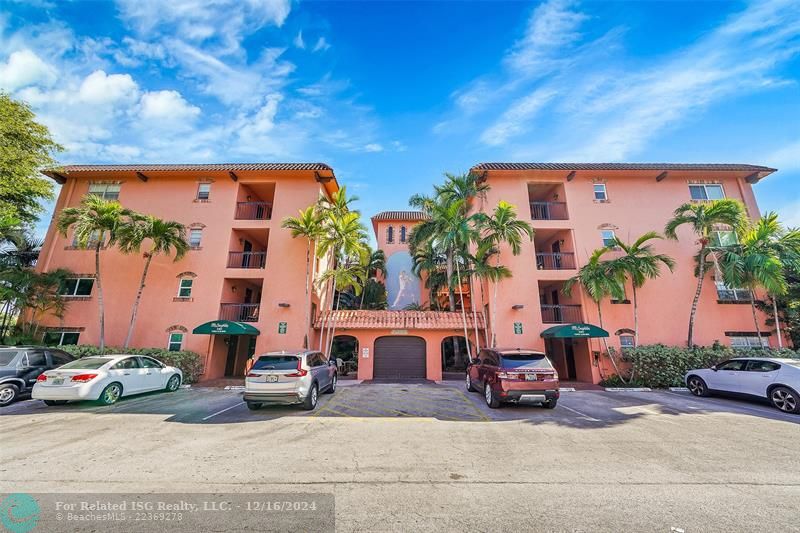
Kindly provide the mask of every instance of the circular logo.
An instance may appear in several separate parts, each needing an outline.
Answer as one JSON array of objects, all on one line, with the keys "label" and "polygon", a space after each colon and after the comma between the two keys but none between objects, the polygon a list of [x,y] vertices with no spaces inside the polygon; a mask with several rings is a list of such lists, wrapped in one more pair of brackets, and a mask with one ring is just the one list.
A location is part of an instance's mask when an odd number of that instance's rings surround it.
[{"label": "circular logo", "polygon": [[40,508],[36,500],[27,494],[18,493],[9,495],[0,502],[0,521],[7,530],[13,533],[26,533],[32,530],[37,524],[40,517]]}]

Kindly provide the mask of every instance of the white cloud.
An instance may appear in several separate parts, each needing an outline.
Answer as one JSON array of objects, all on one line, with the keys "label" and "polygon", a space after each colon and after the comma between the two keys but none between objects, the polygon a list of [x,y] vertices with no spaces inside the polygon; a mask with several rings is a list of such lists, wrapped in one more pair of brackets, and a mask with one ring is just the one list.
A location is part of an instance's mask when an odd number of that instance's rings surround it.
[{"label": "white cloud", "polygon": [[363,149],[364,151],[369,153],[382,152],[384,149],[382,145],[378,143],[370,143],[366,145],[365,145]]},{"label": "white cloud", "polygon": [[30,49],[23,49],[10,54],[8,61],[4,63],[0,62],[0,88],[10,91],[37,84],[48,86],[55,82],[57,75],[56,69],[44,61]]},{"label": "white cloud", "polygon": [[481,134],[481,141],[488,145],[493,146],[501,145],[507,142],[509,138],[519,135],[531,127],[532,122],[536,115],[556,96],[557,92],[550,88],[542,88],[518,100],[491,126]]},{"label": "white cloud", "polygon": [[131,103],[138,98],[139,90],[138,85],[129,74],[113,74],[109,75],[102,70],[97,70],[92,73],[83,80],[78,91],[78,95],[82,102],[92,105],[100,105],[120,103]]},{"label": "white cloud", "polygon": [[162,91],[147,92],[142,96],[140,104],[140,117],[147,123],[155,122],[164,126],[172,128],[184,128],[190,125],[201,113],[200,108],[188,103],[179,92],[172,90],[160,90]]},{"label": "white cloud", "polygon": [[766,156],[765,160],[767,164],[783,171],[790,170],[800,170],[800,139],[782,146]]},{"label": "white cloud", "polygon": [[777,209],[779,219],[784,226],[790,228],[800,228],[800,201],[796,201],[785,205]]},{"label": "white cloud", "polygon": [[304,40],[303,41],[302,31],[298,31],[298,32],[296,36],[293,41],[294,46],[300,49],[305,49],[306,46]]},{"label": "white cloud", "polygon": [[331,46],[324,37],[319,37],[312,51],[315,52],[320,51],[324,51],[328,50]]}]

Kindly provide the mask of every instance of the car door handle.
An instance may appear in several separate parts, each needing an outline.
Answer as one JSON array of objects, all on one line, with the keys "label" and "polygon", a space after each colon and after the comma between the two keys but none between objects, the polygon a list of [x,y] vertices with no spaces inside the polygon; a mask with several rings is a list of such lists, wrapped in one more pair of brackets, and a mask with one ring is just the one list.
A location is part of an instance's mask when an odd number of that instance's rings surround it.
[{"label": "car door handle", "polygon": [[126,372],[124,373],[122,374],[124,375],[130,375],[130,373]]}]

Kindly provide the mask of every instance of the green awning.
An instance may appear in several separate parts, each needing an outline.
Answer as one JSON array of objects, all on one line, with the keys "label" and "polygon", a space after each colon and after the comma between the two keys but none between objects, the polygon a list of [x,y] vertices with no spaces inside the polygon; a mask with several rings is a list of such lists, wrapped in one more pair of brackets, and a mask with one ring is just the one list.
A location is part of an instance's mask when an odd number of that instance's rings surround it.
[{"label": "green awning", "polygon": [[224,320],[217,320],[202,324],[193,329],[193,334],[224,335],[259,335],[260,331],[252,325],[246,323]]},{"label": "green awning", "polygon": [[584,338],[609,337],[609,333],[605,330],[597,326],[584,323],[574,323],[570,324],[555,326],[548,328],[541,333],[541,337],[546,338]]}]

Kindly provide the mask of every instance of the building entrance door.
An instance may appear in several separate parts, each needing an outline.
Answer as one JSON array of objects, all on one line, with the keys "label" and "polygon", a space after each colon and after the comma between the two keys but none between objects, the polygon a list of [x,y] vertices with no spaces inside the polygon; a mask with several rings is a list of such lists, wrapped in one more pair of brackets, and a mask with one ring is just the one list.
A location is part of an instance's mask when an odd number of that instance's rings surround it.
[{"label": "building entrance door", "polygon": [[235,372],[238,349],[238,341],[239,337],[231,334],[228,338],[228,346],[224,377],[233,377]]}]

